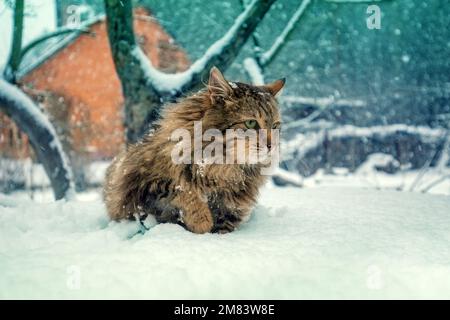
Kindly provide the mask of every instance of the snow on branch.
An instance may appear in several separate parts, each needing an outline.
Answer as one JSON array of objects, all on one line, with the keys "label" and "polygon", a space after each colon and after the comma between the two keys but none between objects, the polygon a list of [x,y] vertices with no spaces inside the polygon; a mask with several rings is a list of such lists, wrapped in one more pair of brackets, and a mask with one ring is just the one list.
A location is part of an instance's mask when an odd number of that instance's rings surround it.
[{"label": "snow on branch", "polygon": [[442,138],[446,132],[446,130],[439,128],[432,128],[425,126],[415,126],[404,124],[392,124],[390,125],[381,125],[369,127],[359,127],[351,125],[344,125],[337,128],[333,130],[328,132],[329,138],[336,137],[357,136],[364,137],[368,137],[376,135],[381,136],[385,136],[399,132],[403,132],[411,134],[417,134],[421,136],[435,138]]},{"label": "snow on branch", "polygon": [[296,24],[297,23],[307,7],[310,4],[311,0],[304,0],[300,5],[287,24],[282,32],[277,38],[270,49],[261,55],[260,60],[261,65],[265,65],[269,63],[273,58],[277,52],[282,46],[285,42],[286,39],[293,30]]},{"label": "snow on branch", "polygon": [[264,83],[264,76],[262,70],[260,66],[255,58],[246,58],[243,63],[245,69],[250,77],[251,81],[254,85],[263,85]]},{"label": "snow on branch", "polygon": [[210,46],[201,58],[194,62],[189,69],[183,72],[175,74],[166,74],[156,69],[138,46],[136,45],[132,53],[140,62],[142,68],[148,80],[155,89],[161,93],[168,93],[172,94],[183,91],[190,90],[201,82],[201,76],[208,71],[212,66],[216,65],[221,69],[225,69],[233,60],[249,35],[252,33],[259,21],[269,9],[274,0],[253,0],[237,18],[232,26],[223,37]]},{"label": "snow on branch", "polygon": [[291,159],[294,157],[297,159],[304,159],[308,153],[316,149],[322,149],[325,141],[331,141],[335,139],[352,138],[370,139],[375,137],[379,139],[395,135],[399,133],[420,136],[423,141],[436,142],[440,140],[446,133],[446,129],[436,128],[432,128],[425,126],[415,126],[403,124],[393,124],[389,125],[382,125],[367,127],[359,127],[351,125],[345,125],[324,130],[320,130],[315,132],[301,133],[283,143],[282,154],[282,159]]},{"label": "snow on branch", "polygon": [[292,104],[305,104],[317,106],[319,108],[324,109],[330,106],[339,106],[360,107],[366,107],[368,103],[364,100],[358,99],[341,99],[334,96],[324,97],[317,97],[295,96],[282,96],[281,100],[285,103]]},{"label": "snow on branch", "polygon": [[28,137],[39,160],[43,165],[51,183],[56,199],[69,198],[74,195],[72,172],[67,159],[60,142],[52,125],[47,118],[32,101],[29,97],[24,94],[20,89],[0,78],[0,110],[4,111],[19,127]]}]

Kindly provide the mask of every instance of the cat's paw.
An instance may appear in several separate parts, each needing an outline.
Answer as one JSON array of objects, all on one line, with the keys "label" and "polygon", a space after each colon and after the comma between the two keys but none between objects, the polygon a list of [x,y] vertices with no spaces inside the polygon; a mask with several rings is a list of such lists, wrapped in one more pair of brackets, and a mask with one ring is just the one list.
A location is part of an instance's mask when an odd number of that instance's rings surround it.
[{"label": "cat's paw", "polygon": [[190,226],[188,226],[188,228],[191,232],[199,234],[208,233],[212,231],[213,225],[212,221],[208,220],[204,220],[200,222],[198,222]]}]

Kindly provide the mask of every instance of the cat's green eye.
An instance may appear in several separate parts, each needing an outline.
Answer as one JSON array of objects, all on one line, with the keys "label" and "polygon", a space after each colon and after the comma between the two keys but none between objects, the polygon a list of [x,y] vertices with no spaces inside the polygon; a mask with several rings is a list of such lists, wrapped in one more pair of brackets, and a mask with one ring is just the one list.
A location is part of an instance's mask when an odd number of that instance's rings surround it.
[{"label": "cat's green eye", "polygon": [[257,121],[255,120],[249,120],[245,121],[245,126],[249,129],[254,129],[257,125]]}]

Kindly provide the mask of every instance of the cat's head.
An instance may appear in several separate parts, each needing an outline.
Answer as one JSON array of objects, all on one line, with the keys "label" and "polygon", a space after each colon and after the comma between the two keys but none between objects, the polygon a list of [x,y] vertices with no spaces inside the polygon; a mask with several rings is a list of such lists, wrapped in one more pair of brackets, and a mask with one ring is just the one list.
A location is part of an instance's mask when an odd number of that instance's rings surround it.
[{"label": "cat's head", "polygon": [[[273,136],[274,131],[279,131],[281,127],[281,118],[278,105],[276,98],[280,93],[285,83],[284,79],[278,80],[272,83],[263,85],[253,85],[236,82],[228,82],[216,67],[211,68],[207,90],[210,101],[210,106],[204,115],[203,120],[204,129],[215,128],[221,130],[224,134],[227,129],[232,129],[243,132],[254,131],[257,135],[257,144],[253,146],[246,144],[246,154],[250,153],[250,149],[257,152],[262,151],[266,152],[273,148]],[[266,135],[264,138],[260,135]]]}]

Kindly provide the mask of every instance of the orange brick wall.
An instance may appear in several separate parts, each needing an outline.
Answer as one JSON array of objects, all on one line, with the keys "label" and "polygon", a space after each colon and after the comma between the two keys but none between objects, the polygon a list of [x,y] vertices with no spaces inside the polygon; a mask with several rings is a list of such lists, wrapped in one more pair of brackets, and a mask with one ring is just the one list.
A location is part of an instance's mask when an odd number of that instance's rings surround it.
[{"label": "orange brick wall", "polygon": [[[74,41],[24,77],[21,81],[22,85],[36,91],[48,91],[62,98],[68,109],[68,125],[71,137],[73,151],[86,156],[91,159],[111,158],[119,152],[124,142],[124,129],[122,123],[123,99],[120,82],[116,74],[109,46],[106,30],[106,23],[102,21],[91,26],[91,31],[94,35],[83,34]],[[189,62],[184,52],[175,46],[172,39],[164,31],[156,21],[143,9],[136,9],[135,14],[135,21],[134,26],[137,39],[146,55],[150,58],[153,64],[165,71],[172,72],[185,70],[188,66]],[[8,143],[8,137],[4,137],[3,142],[0,137],[0,146],[4,143]]]},{"label": "orange brick wall", "polygon": [[30,156],[30,148],[27,135],[21,132],[17,126],[13,123],[10,120],[6,115],[0,113],[0,157],[6,157],[16,159],[22,159],[26,158]]}]

